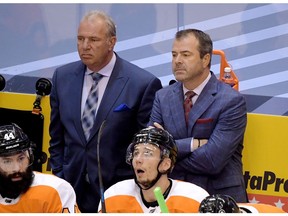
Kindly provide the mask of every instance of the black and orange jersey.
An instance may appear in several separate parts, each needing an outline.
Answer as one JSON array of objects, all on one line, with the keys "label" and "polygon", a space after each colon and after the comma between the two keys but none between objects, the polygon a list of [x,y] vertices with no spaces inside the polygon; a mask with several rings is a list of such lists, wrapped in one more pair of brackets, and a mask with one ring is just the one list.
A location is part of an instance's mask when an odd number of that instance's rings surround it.
[{"label": "black and orange jersey", "polygon": [[80,212],[76,203],[76,196],[74,190],[70,184],[66,181],[51,174],[47,174],[36,172],[34,172],[34,178],[32,183],[28,191],[22,194],[15,199],[3,198],[0,194],[0,212],[3,213],[80,213]]},{"label": "black and orange jersey", "polygon": [[[106,212],[109,213],[160,213],[161,211],[159,205],[147,207],[144,203],[141,197],[140,189],[135,183],[134,179],[130,179],[119,182],[115,184],[106,190],[104,194],[105,200]],[[172,186],[170,191],[165,200],[169,213],[197,213],[199,208],[200,203],[205,197],[209,195],[204,189],[194,184],[186,182],[180,181],[172,180]],[[98,209],[101,213],[101,201]]]}]

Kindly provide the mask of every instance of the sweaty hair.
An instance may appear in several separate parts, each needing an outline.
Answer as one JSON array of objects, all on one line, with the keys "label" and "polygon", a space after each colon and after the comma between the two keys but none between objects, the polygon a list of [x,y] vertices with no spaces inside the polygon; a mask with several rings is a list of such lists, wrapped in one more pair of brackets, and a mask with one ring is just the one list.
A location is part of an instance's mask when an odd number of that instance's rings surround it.
[{"label": "sweaty hair", "polygon": [[91,18],[96,17],[100,18],[104,21],[106,22],[107,28],[107,36],[109,37],[116,36],[116,26],[112,18],[102,11],[94,10],[93,11],[89,11],[82,19],[81,21],[88,20]]},{"label": "sweaty hair", "polygon": [[198,50],[200,54],[200,58],[202,59],[206,54],[210,54],[211,58],[208,66],[210,69],[211,65],[212,56],[213,48],[213,43],[209,35],[202,31],[197,29],[184,29],[186,30],[181,30],[176,33],[175,38],[176,40],[180,40],[181,39],[189,36],[192,35],[197,39],[199,43]]}]

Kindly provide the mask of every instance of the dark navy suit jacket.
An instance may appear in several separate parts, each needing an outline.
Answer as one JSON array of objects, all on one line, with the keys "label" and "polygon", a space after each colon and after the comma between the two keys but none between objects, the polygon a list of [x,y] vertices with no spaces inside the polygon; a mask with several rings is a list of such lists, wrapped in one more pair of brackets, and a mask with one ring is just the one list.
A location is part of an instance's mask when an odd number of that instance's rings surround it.
[{"label": "dark navy suit jacket", "polygon": [[[246,108],[246,104],[243,96],[226,84],[219,81],[212,72],[212,76],[190,111],[188,129],[186,126],[183,105],[183,92],[182,83],[178,82],[173,84],[158,91],[155,98],[150,121],[148,125],[152,125],[154,121],[160,123],[164,128],[170,132],[176,141],[178,148],[178,156],[176,164],[171,177],[191,182],[197,184],[205,189],[211,194],[219,193],[231,195],[239,202],[247,202],[246,189],[243,177],[242,162],[243,139],[247,121]],[[209,139],[207,144],[191,152],[191,137],[202,139]]]},{"label": "dark navy suit jacket", "polygon": [[[131,141],[134,134],[147,125],[156,91],[162,88],[160,80],[150,73],[122,59],[116,55],[117,59],[97,113],[96,120],[89,140],[86,141],[81,122],[81,101],[83,82],[86,66],[80,61],[69,64],[56,69],[52,79],[53,86],[50,98],[51,107],[50,142],[49,152],[51,157],[50,162],[53,172],[58,176],[65,179],[71,183],[75,190],[79,206],[82,205],[83,196],[91,196],[90,201],[95,204],[91,208],[97,210],[100,197],[98,173],[97,152],[97,140],[100,126],[104,120],[106,122],[101,139],[100,146],[100,156],[104,186],[107,188],[118,181],[132,177],[132,173],[131,169],[125,162],[126,150]],[[90,194],[83,194],[83,187],[87,170],[92,189]]]}]

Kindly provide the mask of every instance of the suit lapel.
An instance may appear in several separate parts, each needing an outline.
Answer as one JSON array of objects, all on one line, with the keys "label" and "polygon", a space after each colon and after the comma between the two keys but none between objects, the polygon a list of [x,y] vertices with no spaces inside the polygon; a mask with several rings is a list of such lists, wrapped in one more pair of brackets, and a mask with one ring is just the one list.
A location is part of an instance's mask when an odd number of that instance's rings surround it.
[{"label": "suit lapel", "polygon": [[113,112],[112,108],[113,108],[115,103],[120,95],[128,80],[129,79],[120,68],[121,63],[121,59],[117,58],[114,68],[112,72],[102,99],[97,112],[96,119],[95,123],[91,131],[91,135],[90,138],[92,138],[98,131],[103,121],[107,119],[110,112]]},{"label": "suit lapel", "polygon": [[171,110],[173,123],[175,126],[176,133],[177,133],[179,137],[185,137],[187,132],[186,124],[184,115],[183,102],[183,91],[182,84],[179,82],[173,86],[171,97],[170,96],[168,100],[169,102],[169,106]]},{"label": "suit lapel", "polygon": [[213,73],[212,72],[212,76],[202,91],[198,98],[196,102],[193,106],[191,111],[189,115],[188,133],[190,136],[190,133],[196,122],[201,116],[215,100],[215,96],[217,93],[217,79]]},{"label": "suit lapel", "polygon": [[86,66],[82,63],[81,62],[77,68],[75,68],[75,71],[71,80],[71,108],[70,112],[72,112],[71,115],[72,115],[74,120],[74,124],[79,136],[82,141],[83,144],[86,143],[86,139],[83,131],[81,119],[81,109],[82,91],[84,78],[85,70]]}]

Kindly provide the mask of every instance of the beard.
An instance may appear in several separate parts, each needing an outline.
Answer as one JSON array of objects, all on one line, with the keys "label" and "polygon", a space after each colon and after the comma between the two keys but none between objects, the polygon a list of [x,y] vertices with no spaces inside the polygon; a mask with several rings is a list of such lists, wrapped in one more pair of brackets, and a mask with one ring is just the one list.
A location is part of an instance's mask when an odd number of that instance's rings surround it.
[{"label": "beard", "polygon": [[150,187],[153,182],[153,180],[147,180],[149,179],[145,180],[137,180],[139,179],[136,180],[139,185],[141,185],[141,188],[145,190],[146,189]]},{"label": "beard", "polygon": [[137,184],[139,188],[140,186],[140,189],[145,190],[147,190],[154,186],[158,181],[162,175],[159,171],[157,175],[154,179],[151,179],[153,180],[147,178],[145,179],[141,179],[137,178],[137,176],[138,175],[134,174],[134,180],[136,184]]},{"label": "beard", "polygon": [[[8,198],[13,199],[17,198],[20,194],[24,193],[28,190],[32,183],[34,175],[31,166],[29,166],[25,172],[19,172],[11,174],[7,176],[2,173],[0,173],[0,193],[3,198]],[[18,181],[14,181],[10,180],[14,177],[22,177],[22,179]]]}]

